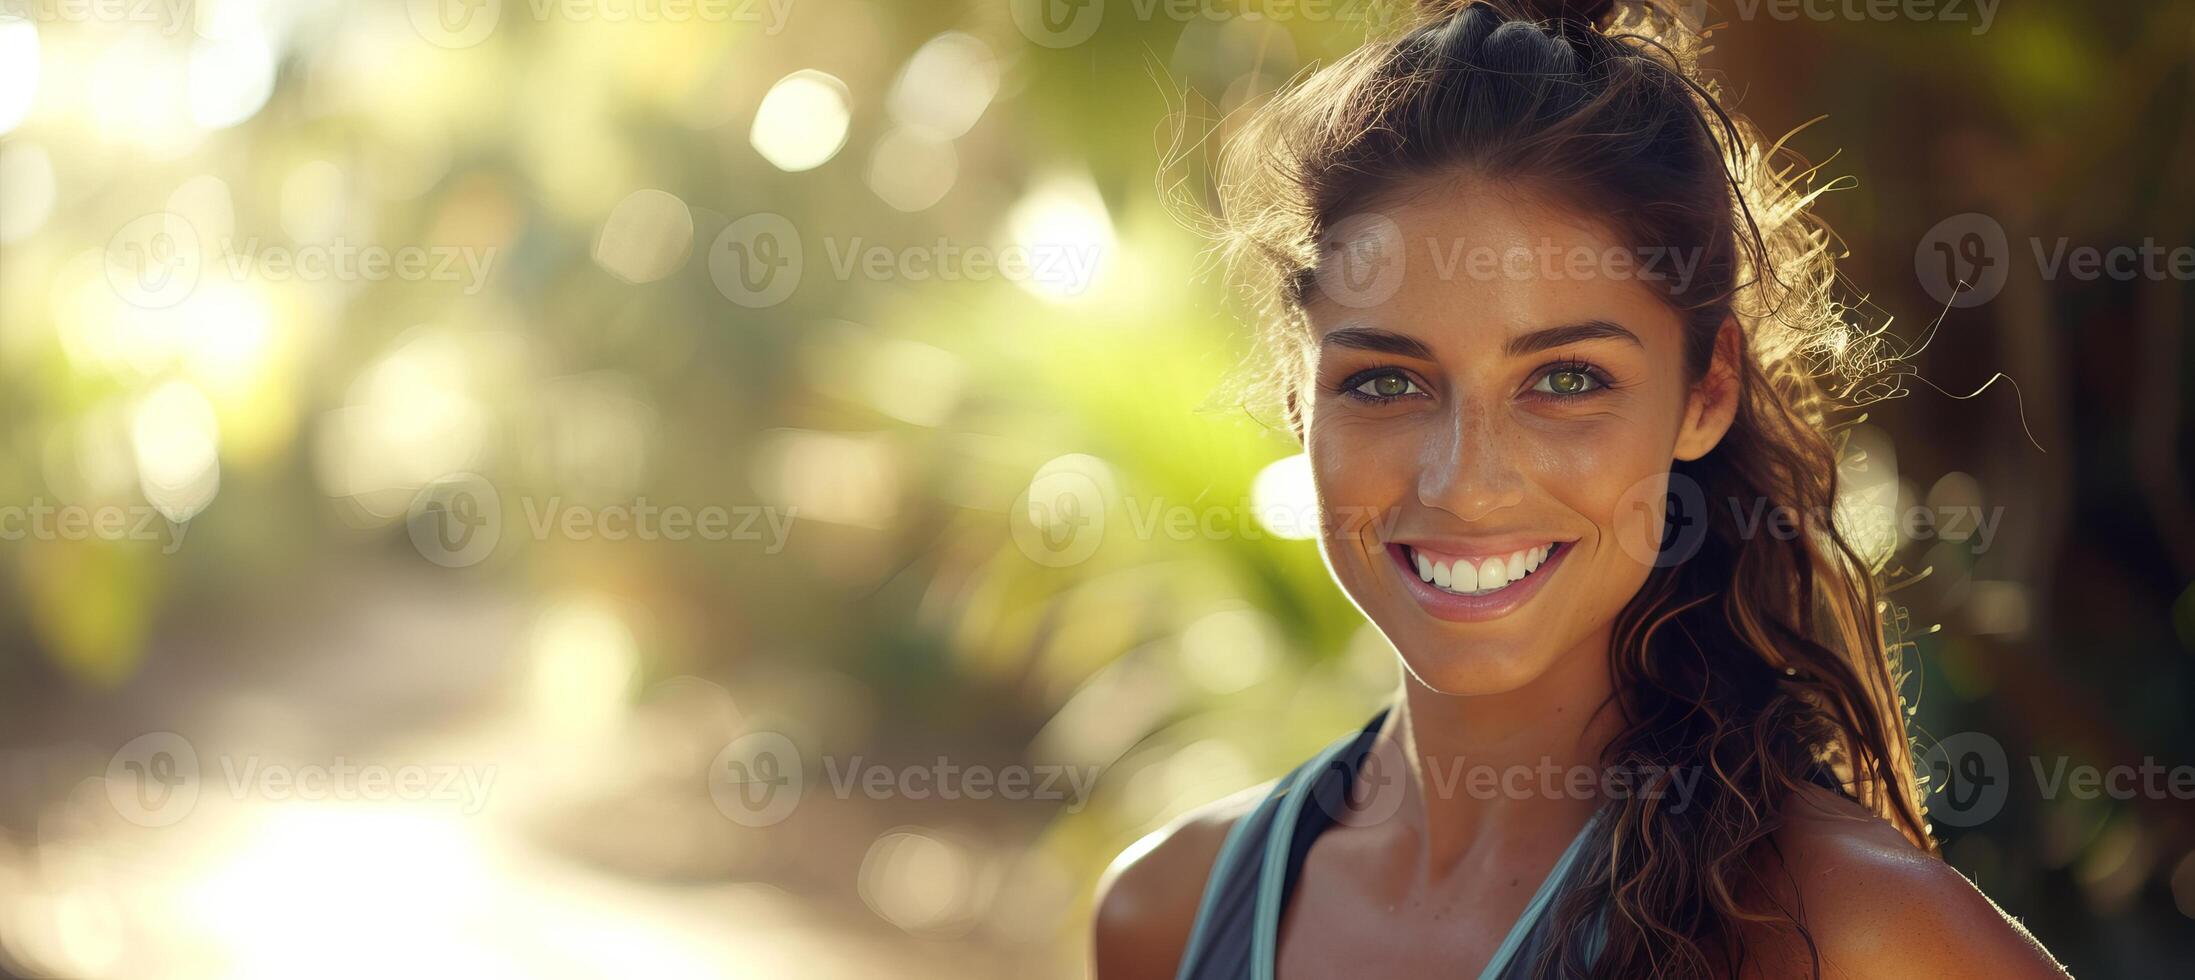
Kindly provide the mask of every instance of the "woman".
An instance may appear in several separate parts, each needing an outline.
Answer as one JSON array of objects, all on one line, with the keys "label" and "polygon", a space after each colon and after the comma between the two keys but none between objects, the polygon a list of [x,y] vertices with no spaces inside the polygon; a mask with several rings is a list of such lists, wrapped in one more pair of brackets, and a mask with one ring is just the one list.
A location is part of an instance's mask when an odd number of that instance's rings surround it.
[{"label": "woman", "polygon": [[1101,885],[1095,952],[1099,980],[1167,977],[1667,976],[2062,977],[2055,959],[1938,856],[1922,812],[1872,568],[1830,524],[1838,464],[1826,414],[1884,366],[1875,335],[1851,326],[1834,301],[1829,235],[1806,215],[1810,197],[1694,78],[1691,47],[1671,11],[1639,4],[1448,0],[1400,38],[1371,44],[1280,95],[1229,145],[1222,196],[1231,257],[1259,306],[1278,391],[1311,462],[1323,515],[1321,549],[1340,586],[1401,654],[1403,690],[1391,709],[1283,779],[1196,811],[1125,852]]}]

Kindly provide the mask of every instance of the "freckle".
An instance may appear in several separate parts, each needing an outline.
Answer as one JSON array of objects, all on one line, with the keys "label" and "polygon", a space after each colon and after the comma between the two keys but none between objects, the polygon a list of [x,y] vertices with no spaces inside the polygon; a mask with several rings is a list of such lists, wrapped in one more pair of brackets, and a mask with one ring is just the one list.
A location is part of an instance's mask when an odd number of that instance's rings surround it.
[{"label": "freckle", "polygon": [[1511,882],[1511,887],[1517,887],[1520,883],[1521,879],[1513,878]]}]

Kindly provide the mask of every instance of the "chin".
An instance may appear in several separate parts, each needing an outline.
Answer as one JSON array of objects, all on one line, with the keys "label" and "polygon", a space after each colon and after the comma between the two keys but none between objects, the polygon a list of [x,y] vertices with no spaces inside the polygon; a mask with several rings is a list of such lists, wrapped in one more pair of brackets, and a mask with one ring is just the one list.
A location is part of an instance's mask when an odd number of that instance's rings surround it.
[{"label": "chin", "polygon": [[1416,635],[1401,640],[1383,626],[1382,630],[1400,653],[1405,668],[1419,685],[1447,696],[1476,696],[1501,694],[1523,688],[1547,672],[1558,651],[1524,642],[1493,640],[1482,641],[1472,637],[1439,638]]}]

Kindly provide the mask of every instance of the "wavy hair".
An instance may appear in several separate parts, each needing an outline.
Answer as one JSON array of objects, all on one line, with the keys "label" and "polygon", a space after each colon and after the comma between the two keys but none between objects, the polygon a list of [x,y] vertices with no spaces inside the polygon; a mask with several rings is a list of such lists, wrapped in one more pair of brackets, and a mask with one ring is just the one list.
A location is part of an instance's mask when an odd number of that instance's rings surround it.
[{"label": "wavy hair", "polygon": [[[1904,678],[1879,571],[1835,526],[1840,447],[1832,415],[1880,394],[1897,358],[1884,331],[1866,329],[1840,299],[1836,239],[1812,212],[1815,174],[1723,106],[1696,66],[1702,43],[1672,4],[1605,0],[1441,0],[1422,2],[1419,22],[1295,81],[1256,110],[1220,155],[1219,214],[1211,229],[1258,326],[1262,390],[1286,394],[1304,383],[1311,339],[1304,307],[1334,225],[1382,198],[1434,177],[1516,182],[1547,190],[1637,249],[1684,249],[1699,257],[1697,272],[1666,292],[1686,326],[1686,368],[1695,382],[1709,367],[1719,327],[1733,318],[1744,334],[1738,414],[1723,441],[1705,457],[1673,467],[1671,485],[1698,488],[1694,501],[1750,501],[1812,518],[1807,535],[1749,535],[1729,507],[1706,506],[1693,554],[1656,568],[1617,621],[1609,659],[1622,726],[1602,758],[1607,766],[1689,768],[1707,774],[1686,808],[1638,797],[1618,802],[1605,854],[1554,911],[1556,942],[1535,965],[1539,975],[1688,978],[1740,969],[1747,923],[1789,924],[1804,940],[1819,976],[1819,951],[1797,911],[1775,905],[1760,862],[1799,786],[1816,779],[1833,784],[1933,854],[1899,693]],[[1590,921],[1604,917],[1603,945],[1589,948]]]}]

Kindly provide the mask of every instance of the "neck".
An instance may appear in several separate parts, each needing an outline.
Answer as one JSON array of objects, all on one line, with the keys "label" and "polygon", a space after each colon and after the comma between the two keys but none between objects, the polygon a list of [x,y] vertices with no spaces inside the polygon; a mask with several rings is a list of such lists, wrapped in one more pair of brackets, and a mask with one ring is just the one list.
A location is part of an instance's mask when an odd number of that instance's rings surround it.
[{"label": "neck", "polygon": [[1621,723],[1614,709],[1599,711],[1612,689],[1607,660],[1611,629],[1586,639],[1526,686],[1497,694],[1457,696],[1430,689],[1405,670],[1401,701],[1379,734],[1378,751],[1405,763],[1404,797],[1397,826],[1416,835],[1426,872],[1436,877],[1462,863],[1481,845],[1504,849],[1511,843],[1542,840],[1559,827],[1564,838],[1579,829],[1602,800],[1601,754]]}]

